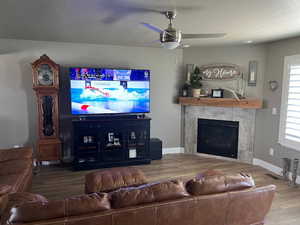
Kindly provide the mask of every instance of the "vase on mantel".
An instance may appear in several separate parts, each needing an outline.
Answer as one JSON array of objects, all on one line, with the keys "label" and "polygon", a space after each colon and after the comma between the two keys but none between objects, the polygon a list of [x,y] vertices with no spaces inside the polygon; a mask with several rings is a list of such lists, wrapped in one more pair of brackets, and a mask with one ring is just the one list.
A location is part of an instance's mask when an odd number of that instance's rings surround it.
[{"label": "vase on mantel", "polygon": [[201,94],[201,90],[202,84],[201,82],[202,78],[200,75],[200,71],[199,67],[196,67],[193,73],[191,74],[190,79],[190,85],[192,89],[192,96],[196,98],[199,98]]},{"label": "vase on mantel", "polygon": [[192,89],[192,93],[193,97],[198,98],[201,96],[201,89]]}]

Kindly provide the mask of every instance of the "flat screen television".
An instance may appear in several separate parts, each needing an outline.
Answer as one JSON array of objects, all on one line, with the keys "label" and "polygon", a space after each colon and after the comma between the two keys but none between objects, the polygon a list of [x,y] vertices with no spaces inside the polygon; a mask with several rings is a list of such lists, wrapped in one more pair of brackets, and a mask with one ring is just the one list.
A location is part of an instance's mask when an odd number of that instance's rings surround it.
[{"label": "flat screen television", "polygon": [[130,69],[120,69],[98,68],[84,68],[74,67],[69,69],[71,96],[71,109],[73,115],[90,114],[113,114],[146,113],[150,112],[150,70]]}]

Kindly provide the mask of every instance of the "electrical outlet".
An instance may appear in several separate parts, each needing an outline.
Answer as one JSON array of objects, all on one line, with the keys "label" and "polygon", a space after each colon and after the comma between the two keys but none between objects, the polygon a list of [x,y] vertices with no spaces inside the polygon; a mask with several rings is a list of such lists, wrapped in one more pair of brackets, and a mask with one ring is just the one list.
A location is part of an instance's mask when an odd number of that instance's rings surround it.
[{"label": "electrical outlet", "polygon": [[272,115],[277,115],[277,108],[273,107],[275,108],[272,108]]},{"label": "electrical outlet", "polygon": [[274,150],[275,149],[271,148],[269,150],[269,155],[274,156]]}]

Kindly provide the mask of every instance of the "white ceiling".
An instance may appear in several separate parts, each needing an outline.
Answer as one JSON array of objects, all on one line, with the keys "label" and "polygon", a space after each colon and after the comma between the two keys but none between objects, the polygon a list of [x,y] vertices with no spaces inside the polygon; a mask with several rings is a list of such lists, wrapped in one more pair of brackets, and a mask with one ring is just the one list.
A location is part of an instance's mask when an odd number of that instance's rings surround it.
[{"label": "white ceiling", "polygon": [[186,33],[209,33],[224,32],[228,34],[225,38],[214,39],[187,40],[183,42],[192,46],[238,44],[251,40],[257,43],[272,41],[300,35],[300,0],[192,0],[137,0],[0,0],[0,38],[26,39],[33,40],[87,43],[139,46],[156,46],[148,43],[159,38],[158,34],[142,26],[139,22],[147,22],[165,28],[167,27],[167,20],[162,14],[145,12],[149,9],[162,10],[172,9],[176,5],[178,13],[175,23],[176,27]]}]

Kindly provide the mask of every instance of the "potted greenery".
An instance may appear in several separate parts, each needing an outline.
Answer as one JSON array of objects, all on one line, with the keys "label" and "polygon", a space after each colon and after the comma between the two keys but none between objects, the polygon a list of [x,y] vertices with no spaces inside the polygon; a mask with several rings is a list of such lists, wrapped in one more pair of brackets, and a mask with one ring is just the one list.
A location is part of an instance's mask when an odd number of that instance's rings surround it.
[{"label": "potted greenery", "polygon": [[202,82],[201,84],[202,77],[200,75],[200,71],[199,67],[196,67],[194,71],[191,75],[190,80],[190,85],[192,89],[192,93],[193,97],[198,97],[196,98],[200,97],[201,93]]}]

